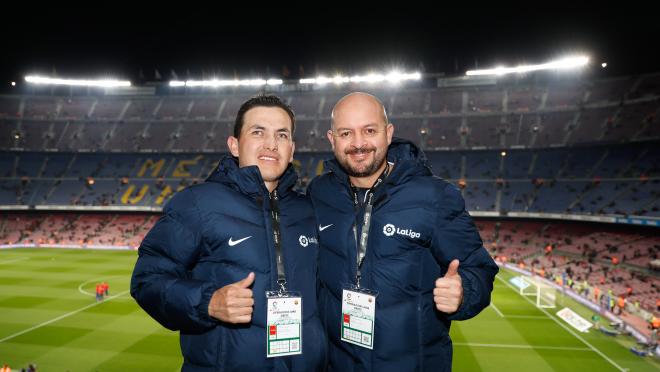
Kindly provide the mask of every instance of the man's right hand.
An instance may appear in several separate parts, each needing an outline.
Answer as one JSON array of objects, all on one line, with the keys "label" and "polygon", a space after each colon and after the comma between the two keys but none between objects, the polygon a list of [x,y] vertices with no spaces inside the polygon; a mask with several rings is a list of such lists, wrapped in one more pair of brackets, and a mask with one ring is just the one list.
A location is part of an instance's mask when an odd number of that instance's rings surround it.
[{"label": "man's right hand", "polygon": [[228,323],[250,323],[252,314],[254,302],[252,290],[248,288],[254,283],[255,275],[252,271],[247,277],[235,283],[223,287],[215,291],[209,303],[208,311],[210,316]]}]

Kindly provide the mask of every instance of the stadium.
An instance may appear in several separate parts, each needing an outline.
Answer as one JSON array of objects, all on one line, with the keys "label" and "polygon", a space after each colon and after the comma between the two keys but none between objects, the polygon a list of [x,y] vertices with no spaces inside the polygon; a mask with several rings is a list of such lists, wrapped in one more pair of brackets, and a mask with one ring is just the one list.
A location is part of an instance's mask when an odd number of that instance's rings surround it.
[{"label": "stadium", "polygon": [[[452,323],[453,369],[459,371],[575,371],[589,368],[606,371],[654,371],[660,369],[657,330],[660,322],[660,71],[603,74],[601,62],[590,61],[588,65],[562,71],[555,68],[526,72],[483,74],[452,74],[412,71],[386,71],[368,75],[284,76],[273,80],[237,79],[155,79],[126,86],[107,86],[107,82],[68,80],[52,74],[30,75],[0,96],[0,363],[17,370],[32,364],[42,371],[105,371],[178,370],[182,364],[178,333],[165,329],[142,310],[130,296],[129,287],[138,247],[170,199],[186,187],[204,182],[228,150],[226,138],[232,135],[236,113],[243,101],[259,93],[277,94],[296,111],[294,166],[300,177],[295,188],[303,192],[313,178],[324,173],[324,161],[334,155],[326,137],[333,105],[348,92],[365,91],[382,100],[397,137],[408,139],[424,151],[434,174],[458,186],[488,252],[500,267],[489,306],[472,320]],[[94,301],[94,287],[103,281],[110,285],[104,301]]]}]

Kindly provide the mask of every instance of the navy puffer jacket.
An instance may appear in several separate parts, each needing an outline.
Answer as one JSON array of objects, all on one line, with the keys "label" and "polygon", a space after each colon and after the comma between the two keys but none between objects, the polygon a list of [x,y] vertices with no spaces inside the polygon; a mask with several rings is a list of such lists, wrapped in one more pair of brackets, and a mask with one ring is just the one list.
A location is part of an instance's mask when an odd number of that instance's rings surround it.
[{"label": "navy puffer jacket", "polygon": [[[176,194],[165,206],[163,215],[150,231],[141,244],[131,283],[131,293],[142,308],[161,324],[171,330],[179,330],[181,347],[184,359],[183,371],[311,371],[323,369],[326,361],[325,333],[319,320],[316,301],[316,285],[318,245],[313,210],[308,198],[292,190],[297,178],[291,164],[280,180],[278,187],[282,245],[288,290],[302,292],[303,311],[302,355],[266,358],[266,302],[265,291],[277,289],[277,274],[268,191],[256,166],[239,168],[236,159],[229,156],[222,160],[218,167],[204,183],[189,187]],[[242,325],[227,324],[208,316],[208,304],[215,290],[245,278],[251,272],[257,274],[252,288],[255,303],[251,323]]]},{"label": "navy puffer jacket", "polygon": [[[329,356],[330,370],[346,372],[357,371],[451,371],[452,343],[449,336],[451,320],[464,320],[475,316],[490,303],[490,295],[498,268],[483,246],[482,241],[471,217],[465,209],[464,201],[458,188],[432,174],[421,151],[413,143],[395,138],[388,150],[388,161],[394,163],[393,169],[382,185],[376,189],[367,250],[362,269],[361,286],[379,292],[376,302],[376,315],[373,351],[340,340],[342,287],[346,284],[355,284],[357,247],[353,231],[354,222],[361,229],[364,207],[356,212],[348,176],[335,159],[326,162],[327,173],[314,179],[308,189],[312,199],[320,228],[319,276],[320,280],[319,307],[329,340]],[[445,314],[435,308],[433,293],[436,279],[443,276],[453,258],[460,260],[459,272],[464,287],[464,300],[458,311],[452,314]]]}]

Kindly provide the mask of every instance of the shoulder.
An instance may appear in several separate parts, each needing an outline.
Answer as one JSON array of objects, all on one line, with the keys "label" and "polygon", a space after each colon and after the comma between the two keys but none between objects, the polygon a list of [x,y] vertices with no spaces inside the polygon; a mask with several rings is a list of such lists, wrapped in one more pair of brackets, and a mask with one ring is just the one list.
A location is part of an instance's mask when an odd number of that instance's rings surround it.
[{"label": "shoulder", "polygon": [[425,198],[439,213],[444,215],[455,216],[463,211],[465,207],[464,200],[461,191],[456,185],[438,176],[422,176],[420,177],[414,177],[409,183],[408,192],[417,197]]},{"label": "shoulder", "polygon": [[437,181],[437,196],[438,210],[441,217],[452,219],[464,212],[465,208],[465,202],[459,187],[445,180],[438,177],[434,177]]},{"label": "shoulder", "polygon": [[337,179],[332,173],[328,172],[318,176],[314,177],[310,183],[307,188],[307,195],[314,199],[318,198],[325,194],[330,190],[341,186]]},{"label": "shoulder", "polygon": [[162,212],[181,221],[189,221],[193,224],[200,219],[200,214],[214,204],[212,200],[231,200],[236,199],[231,197],[232,190],[226,186],[218,183],[207,182],[199,184],[191,185],[175,193],[165,205]]},{"label": "shoulder", "polygon": [[309,186],[313,187],[315,186],[326,185],[330,183],[332,183],[330,182],[336,179],[336,178],[332,172],[328,172],[314,177],[311,181],[309,185]]}]

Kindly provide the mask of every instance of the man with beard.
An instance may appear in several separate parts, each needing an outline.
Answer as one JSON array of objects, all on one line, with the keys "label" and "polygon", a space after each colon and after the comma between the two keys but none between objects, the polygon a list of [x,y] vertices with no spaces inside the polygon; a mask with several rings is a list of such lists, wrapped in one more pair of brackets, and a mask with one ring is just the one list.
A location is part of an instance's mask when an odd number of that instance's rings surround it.
[{"label": "man with beard", "polygon": [[331,129],[327,134],[336,158],[325,162],[327,173],[313,180],[308,189],[313,201],[319,227],[319,307],[329,340],[329,369],[335,371],[403,371],[418,370],[451,371],[452,347],[449,332],[451,321],[472,318],[489,304],[493,281],[498,269],[484,247],[458,188],[446,181],[432,175],[424,154],[411,142],[393,137],[394,127],[388,120],[384,107],[378,99],[366,93],[352,93],[342,98],[333,108]]}]

